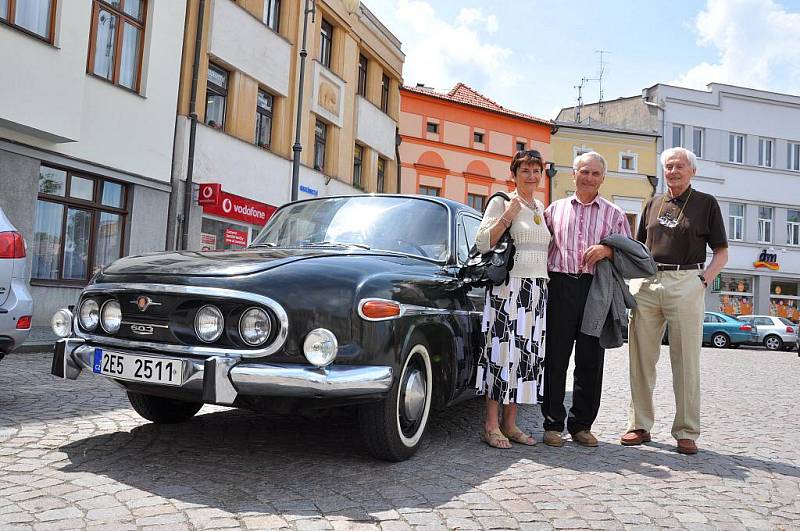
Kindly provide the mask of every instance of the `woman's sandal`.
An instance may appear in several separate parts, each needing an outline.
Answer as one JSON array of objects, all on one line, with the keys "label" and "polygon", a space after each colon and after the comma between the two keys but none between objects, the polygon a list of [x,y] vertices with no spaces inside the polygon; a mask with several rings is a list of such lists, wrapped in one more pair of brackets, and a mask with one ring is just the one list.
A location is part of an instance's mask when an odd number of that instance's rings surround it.
[{"label": "woman's sandal", "polygon": [[503,441],[508,442],[509,440],[502,432],[499,428],[495,428],[495,429],[488,432],[484,431],[481,435],[481,440],[487,444],[491,447],[499,449],[510,449],[510,443],[508,447],[498,445]]},{"label": "woman's sandal", "polygon": [[509,432],[507,432],[500,430],[506,438],[513,442],[529,446],[534,446],[537,442],[533,436],[525,434],[519,427],[515,426],[513,430]]}]

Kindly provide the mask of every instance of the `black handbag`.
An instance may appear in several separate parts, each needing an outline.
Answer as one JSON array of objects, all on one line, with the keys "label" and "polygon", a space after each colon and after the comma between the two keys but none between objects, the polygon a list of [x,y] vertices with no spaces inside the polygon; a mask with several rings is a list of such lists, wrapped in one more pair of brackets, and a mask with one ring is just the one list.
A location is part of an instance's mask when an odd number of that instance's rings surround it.
[{"label": "black handbag", "polygon": [[[498,286],[508,282],[509,272],[513,267],[515,251],[514,243],[509,226],[500,237],[494,247],[486,253],[481,253],[477,250],[477,246],[473,245],[466,263],[460,271],[460,277],[465,283],[479,287]],[[487,202],[487,206],[495,196],[500,196],[506,201],[511,201],[510,197],[505,192],[495,192]]]}]

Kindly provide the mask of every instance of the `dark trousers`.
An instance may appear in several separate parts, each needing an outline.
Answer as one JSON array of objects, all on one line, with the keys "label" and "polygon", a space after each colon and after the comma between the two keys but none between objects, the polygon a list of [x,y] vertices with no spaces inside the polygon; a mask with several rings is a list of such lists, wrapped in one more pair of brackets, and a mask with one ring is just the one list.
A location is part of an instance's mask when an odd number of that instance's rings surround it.
[{"label": "dark trousers", "polygon": [[[565,274],[551,272],[548,287],[547,323],[544,382],[544,399],[542,405],[544,430],[563,431],[566,418],[567,430],[571,434],[590,429],[597,416],[601,399],[604,351],[599,345],[599,339],[580,332],[587,297],[592,279],[591,275],[583,274],[577,279]],[[575,347],[575,364],[572,403],[568,419],[564,404],[566,379],[573,343]]]}]

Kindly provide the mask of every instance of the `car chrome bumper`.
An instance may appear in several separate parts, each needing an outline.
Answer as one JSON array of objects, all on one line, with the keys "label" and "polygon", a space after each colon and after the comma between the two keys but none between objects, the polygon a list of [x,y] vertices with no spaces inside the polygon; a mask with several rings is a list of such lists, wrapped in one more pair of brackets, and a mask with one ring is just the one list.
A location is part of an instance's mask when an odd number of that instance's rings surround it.
[{"label": "car chrome bumper", "polygon": [[[385,366],[330,366],[322,369],[300,364],[279,364],[243,362],[241,358],[232,356],[214,356],[204,359],[193,359],[176,356],[168,356],[184,360],[184,372],[180,389],[202,393],[204,402],[226,405],[232,405],[238,395],[296,397],[349,397],[387,393],[392,383],[392,368]],[[57,341],[54,351],[51,373],[56,376],[76,380],[84,368],[92,372],[95,346],[86,344],[81,338],[67,338]],[[113,348],[118,353],[159,357],[155,354]]]}]

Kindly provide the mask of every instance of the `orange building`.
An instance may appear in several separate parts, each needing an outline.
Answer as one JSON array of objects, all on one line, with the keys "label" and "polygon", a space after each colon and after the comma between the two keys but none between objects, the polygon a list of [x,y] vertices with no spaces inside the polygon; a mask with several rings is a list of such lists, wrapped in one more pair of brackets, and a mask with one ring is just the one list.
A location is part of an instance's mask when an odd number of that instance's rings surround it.
[{"label": "orange building", "polygon": [[[482,212],[487,198],[494,192],[513,189],[509,167],[512,155],[520,149],[537,149],[547,161],[551,160],[550,138],[552,122],[507,109],[462,83],[458,84],[446,94],[422,86],[401,88],[399,129],[402,141],[399,147],[401,166],[401,193],[436,195],[462,202]],[[535,195],[546,205],[550,202],[549,177],[545,175]]]}]

